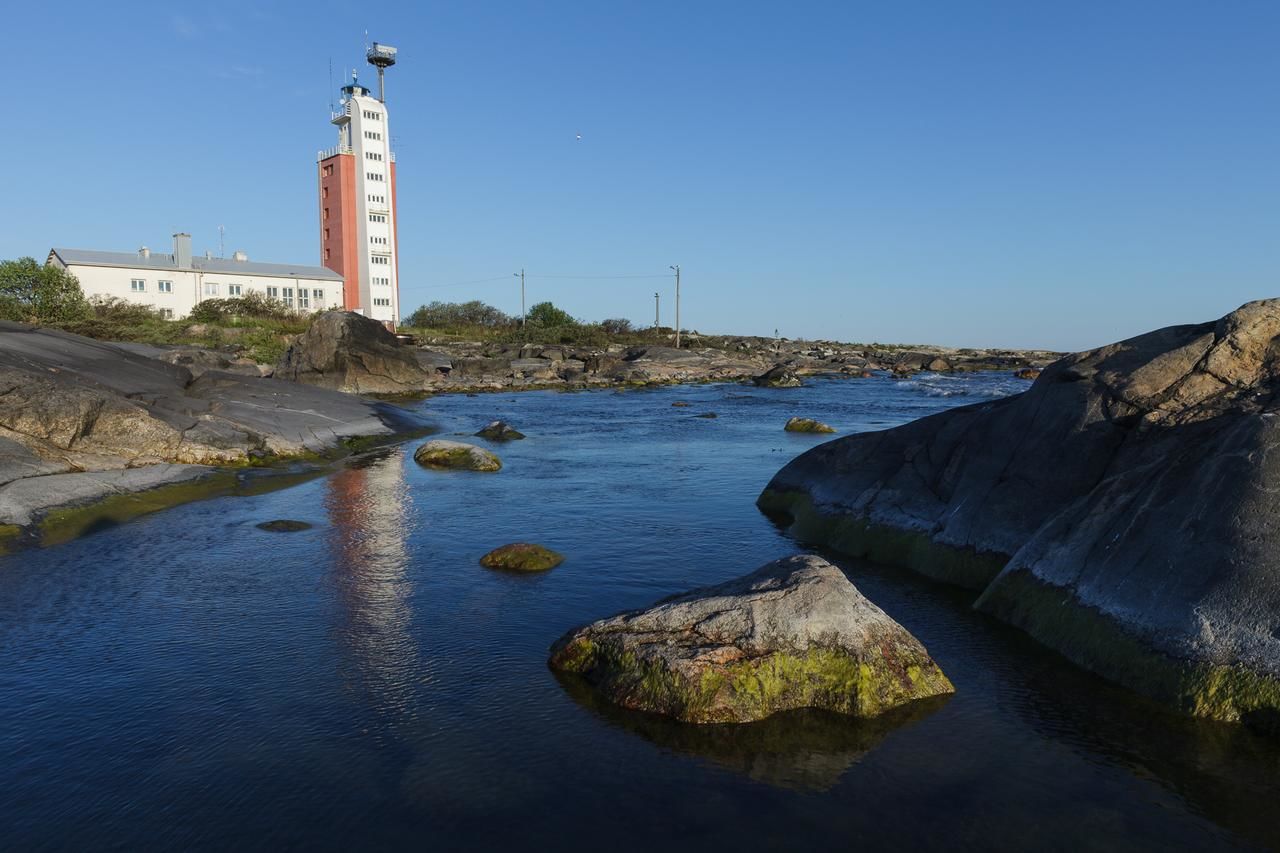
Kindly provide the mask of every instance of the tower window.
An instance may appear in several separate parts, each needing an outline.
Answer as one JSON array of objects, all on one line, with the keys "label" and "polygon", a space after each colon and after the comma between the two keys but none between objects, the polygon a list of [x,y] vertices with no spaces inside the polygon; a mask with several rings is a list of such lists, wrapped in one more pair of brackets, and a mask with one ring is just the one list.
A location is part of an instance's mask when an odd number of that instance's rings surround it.
[{"label": "tower window", "polygon": [[325,176],[332,176],[334,171],[333,164],[328,164],[323,166],[322,173]]}]

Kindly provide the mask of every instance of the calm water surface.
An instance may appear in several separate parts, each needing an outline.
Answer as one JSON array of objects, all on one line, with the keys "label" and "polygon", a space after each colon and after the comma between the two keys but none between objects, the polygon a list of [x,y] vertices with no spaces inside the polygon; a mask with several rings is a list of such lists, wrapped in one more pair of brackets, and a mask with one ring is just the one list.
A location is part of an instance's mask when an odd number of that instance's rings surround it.
[{"label": "calm water surface", "polygon": [[[801,548],[756,511],[753,500],[775,470],[822,437],[785,435],[780,426],[792,413],[819,417],[844,433],[876,429],[1026,387],[1002,375],[819,381],[801,390],[768,390],[726,385],[644,391],[440,397],[422,404],[444,434],[473,432],[493,417],[506,418],[530,437],[500,448],[506,467],[496,475],[430,472],[412,463],[412,444],[321,479],[263,496],[217,499],[177,508],[52,549],[0,559],[0,849],[152,849],[265,848],[776,849],[837,845],[867,849],[1211,849],[1280,847],[1280,747],[1240,729],[1179,719],[1071,667],[1021,635],[969,610],[972,595],[863,562],[840,560],[860,588],[923,641],[956,685],[958,694],[868,723],[816,714],[792,714],[752,726],[697,728],[599,706],[573,682],[562,683],[544,666],[548,645],[569,627],[688,588],[732,578]],[[481,569],[476,560],[491,547],[517,540],[541,541],[569,557],[544,576],[520,576]],[[315,529],[293,535],[259,532],[256,522],[281,517],[309,520]]]}]

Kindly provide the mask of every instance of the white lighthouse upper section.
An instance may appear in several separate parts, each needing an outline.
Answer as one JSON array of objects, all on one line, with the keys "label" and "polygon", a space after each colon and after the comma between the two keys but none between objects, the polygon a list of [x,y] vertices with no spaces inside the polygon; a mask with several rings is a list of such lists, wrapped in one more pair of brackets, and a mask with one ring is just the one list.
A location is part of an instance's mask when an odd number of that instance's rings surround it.
[{"label": "white lighthouse upper section", "polygon": [[385,322],[394,322],[399,318],[396,231],[394,200],[394,154],[391,150],[387,107],[355,80],[353,75],[352,83],[342,89],[343,97],[340,108],[331,118],[338,131],[338,145],[336,150],[321,153],[320,160],[338,153],[353,155],[355,168],[355,229],[357,236],[357,264],[359,276],[359,307],[366,315]]}]

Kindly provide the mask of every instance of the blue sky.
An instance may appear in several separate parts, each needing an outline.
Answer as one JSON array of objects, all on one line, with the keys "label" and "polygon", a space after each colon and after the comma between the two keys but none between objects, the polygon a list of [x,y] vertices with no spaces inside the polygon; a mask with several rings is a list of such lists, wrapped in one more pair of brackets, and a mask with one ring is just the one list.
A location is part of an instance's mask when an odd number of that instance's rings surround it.
[{"label": "blue sky", "polygon": [[949,344],[1086,348],[1164,325],[1213,319],[1243,302],[1280,293],[1280,2],[793,2],[604,2],[367,4],[333,3],[126,3],[10,3],[0,38],[12,80],[5,128],[11,164],[0,198],[0,257],[43,256],[52,245],[102,249],[164,248],[173,230],[188,229],[198,250],[218,249],[217,225],[226,225],[228,246],[258,260],[318,263],[314,153],[331,144],[329,62],[339,83],[354,65],[373,83],[362,56],[364,36],[400,47],[402,63],[388,73],[388,103],[399,168],[402,305],[479,298],[518,313],[517,269],[529,270],[529,303],[548,298],[577,316],[651,322],[656,289],[670,324],[673,282],[667,267],[682,265],[684,326],[709,331]]}]

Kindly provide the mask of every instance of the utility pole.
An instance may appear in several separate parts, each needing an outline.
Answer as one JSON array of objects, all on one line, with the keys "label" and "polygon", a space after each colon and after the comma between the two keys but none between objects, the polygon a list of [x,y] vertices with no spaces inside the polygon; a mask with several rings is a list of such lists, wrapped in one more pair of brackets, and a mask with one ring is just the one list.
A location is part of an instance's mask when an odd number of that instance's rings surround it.
[{"label": "utility pole", "polygon": [[655,318],[654,329],[656,335],[660,325],[660,296],[659,292],[654,292],[655,304]]},{"label": "utility pole", "polygon": [[680,304],[680,269],[679,265],[676,265],[668,267],[675,271],[675,284],[676,288],[675,295],[675,327],[676,331],[675,340],[675,346],[678,350],[681,345]]},{"label": "utility pole", "polygon": [[519,273],[512,274],[520,278],[521,286],[521,328],[524,329],[526,324],[525,297],[525,271],[523,267]]}]

